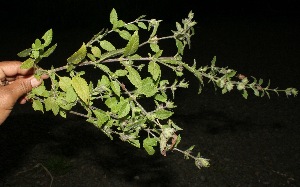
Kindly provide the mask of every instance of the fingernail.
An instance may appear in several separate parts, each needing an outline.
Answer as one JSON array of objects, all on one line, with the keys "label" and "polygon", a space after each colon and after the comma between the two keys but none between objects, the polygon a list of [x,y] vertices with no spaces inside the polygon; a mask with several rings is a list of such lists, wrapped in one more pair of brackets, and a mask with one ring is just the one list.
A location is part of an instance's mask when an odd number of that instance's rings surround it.
[{"label": "fingernail", "polygon": [[31,81],[31,85],[32,87],[36,87],[40,85],[41,83],[41,79],[40,81],[35,78],[33,78],[29,81]]}]

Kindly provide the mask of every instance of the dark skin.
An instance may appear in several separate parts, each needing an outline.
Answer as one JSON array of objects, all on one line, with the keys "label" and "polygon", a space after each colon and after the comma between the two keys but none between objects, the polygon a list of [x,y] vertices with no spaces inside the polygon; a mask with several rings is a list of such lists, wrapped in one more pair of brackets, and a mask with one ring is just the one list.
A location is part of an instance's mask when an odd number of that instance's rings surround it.
[{"label": "dark skin", "polygon": [[25,104],[27,100],[26,99],[26,94],[32,90],[32,88],[36,87],[40,85],[44,79],[49,78],[44,74],[39,81],[33,77],[34,69],[20,69],[21,62],[17,61],[4,61],[0,63],[0,126],[10,114],[13,108],[16,103]]}]

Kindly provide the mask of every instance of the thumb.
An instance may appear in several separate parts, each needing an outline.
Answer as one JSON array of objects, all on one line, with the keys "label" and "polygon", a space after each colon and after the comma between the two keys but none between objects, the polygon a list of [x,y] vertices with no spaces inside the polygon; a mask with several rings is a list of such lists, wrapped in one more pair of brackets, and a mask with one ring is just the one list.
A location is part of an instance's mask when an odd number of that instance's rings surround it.
[{"label": "thumb", "polygon": [[31,77],[20,79],[15,80],[14,82],[4,87],[6,91],[6,93],[10,95],[7,102],[12,105],[14,105],[18,99],[26,94],[31,91],[33,87],[36,87],[41,84],[42,80],[38,80],[32,76],[33,77]]}]

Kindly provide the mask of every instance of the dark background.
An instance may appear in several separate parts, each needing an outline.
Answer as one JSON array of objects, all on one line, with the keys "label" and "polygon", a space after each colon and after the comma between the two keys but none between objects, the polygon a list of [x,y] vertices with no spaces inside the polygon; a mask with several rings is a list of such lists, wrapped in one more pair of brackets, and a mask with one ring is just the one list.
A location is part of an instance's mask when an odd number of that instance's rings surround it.
[{"label": "dark background", "polygon": [[[243,99],[240,93],[234,91],[223,96],[220,91],[214,92],[213,87],[208,84],[201,95],[197,95],[197,81],[192,77],[187,76],[191,84],[190,89],[179,91],[176,96],[177,107],[175,118],[184,129],[182,135],[184,139],[183,146],[198,145],[202,155],[211,159],[212,168],[197,171],[192,163],[183,160],[180,154],[171,155],[165,159],[158,154],[154,157],[148,157],[143,151],[132,148],[124,142],[108,140],[101,132],[97,133],[94,128],[75,117],[71,117],[67,120],[33,111],[30,105],[17,106],[11,116],[0,128],[0,185],[21,180],[22,171],[28,171],[38,162],[44,163],[52,154],[66,157],[71,160],[74,168],[68,174],[56,176],[56,186],[84,186],[84,184],[91,186],[141,186],[289,186],[299,186],[300,166],[299,135],[300,131],[299,98],[271,95],[271,99],[254,97],[250,92],[248,100]],[[299,67],[300,41],[299,7],[296,0],[284,1],[224,1],[220,0],[198,1],[187,0],[183,1],[141,1],[63,0],[43,0],[21,1],[12,0],[0,2],[0,60],[21,60],[16,54],[29,46],[37,38],[41,37],[46,30],[53,27],[54,41],[59,44],[53,55],[41,63],[43,67],[64,65],[68,57],[102,28],[110,28],[109,15],[112,8],[116,9],[120,19],[130,22],[141,15],[163,20],[159,33],[168,34],[175,26],[175,21],[180,22],[192,10],[195,14],[196,25],[195,30],[196,34],[192,39],[192,49],[185,52],[186,61],[192,63],[195,58],[199,65],[206,65],[217,55],[217,66],[228,66],[247,76],[253,76],[266,80],[271,79],[272,88],[300,87]],[[171,51],[174,44],[166,45],[165,51]],[[47,175],[39,180],[49,179]],[[27,177],[32,182],[38,180]],[[140,179],[136,180],[137,175]]]}]

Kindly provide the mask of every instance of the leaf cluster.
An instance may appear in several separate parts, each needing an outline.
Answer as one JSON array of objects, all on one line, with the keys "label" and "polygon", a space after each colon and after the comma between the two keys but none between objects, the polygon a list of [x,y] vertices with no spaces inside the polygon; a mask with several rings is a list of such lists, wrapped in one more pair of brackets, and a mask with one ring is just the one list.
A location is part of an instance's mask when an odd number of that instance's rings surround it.
[{"label": "leaf cluster", "polygon": [[[168,151],[180,151],[186,159],[193,158],[198,168],[209,166],[209,161],[199,155],[195,156],[192,155],[193,146],[184,151],[178,148],[181,138],[179,133],[182,129],[172,121],[173,110],[176,106],[173,101],[176,91],[180,88],[188,88],[189,84],[183,77],[186,72],[194,74],[199,81],[199,94],[204,85],[205,79],[212,83],[224,93],[229,92],[235,88],[242,92],[243,97],[247,98],[249,89],[253,90],[255,96],[263,96],[271,91],[278,93],[283,91],[288,95],[297,95],[298,91],[292,87],[285,90],[269,89],[269,83],[266,87],[262,87],[263,79],[257,81],[254,77],[252,82],[246,77],[231,69],[215,67],[216,58],[214,57],[210,66],[197,67],[196,61],[192,66],[182,60],[185,47],[191,47],[191,37],[195,34],[194,27],[196,23],[193,19],[194,14],[190,12],[187,18],[180,23],[176,21],[176,28],[170,36],[159,37],[157,33],[161,20],[147,19],[142,15],[130,23],[119,19],[116,9],[112,9],[110,16],[111,29],[104,29],[92,37],[90,41],[83,43],[79,49],[68,58],[65,66],[44,70],[37,65],[42,58],[47,57],[55,50],[57,44],[49,47],[53,37],[52,29],[48,30],[42,38],[43,42],[39,39],[35,40],[31,47],[19,53],[19,57],[29,57],[22,63],[22,68],[35,68],[37,76],[43,73],[49,74],[50,87],[42,85],[32,90],[27,97],[31,99],[34,110],[45,111],[52,111],[54,115],[59,115],[65,118],[71,113],[86,118],[87,122],[92,123],[112,139],[116,136],[138,148],[143,147],[149,155],[153,155],[157,150],[166,157]],[[175,40],[176,47],[173,56],[166,56],[158,43],[162,40]],[[79,70],[81,66],[93,66],[99,73],[95,74],[96,82],[87,79],[84,71]],[[118,48],[106,38],[113,33],[126,43],[123,47]],[[169,69],[177,76],[173,81],[163,78],[168,72],[163,72],[163,67]],[[146,46],[150,47],[147,56],[143,56],[137,51]],[[147,40],[141,41],[140,37],[142,33],[149,36]],[[118,69],[111,68],[110,63],[118,64]],[[85,113],[76,111],[77,106],[83,108]],[[146,107],[142,104],[145,99],[151,107]],[[67,75],[60,75],[60,71],[66,71]],[[145,137],[140,134],[146,133]]]}]

